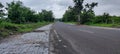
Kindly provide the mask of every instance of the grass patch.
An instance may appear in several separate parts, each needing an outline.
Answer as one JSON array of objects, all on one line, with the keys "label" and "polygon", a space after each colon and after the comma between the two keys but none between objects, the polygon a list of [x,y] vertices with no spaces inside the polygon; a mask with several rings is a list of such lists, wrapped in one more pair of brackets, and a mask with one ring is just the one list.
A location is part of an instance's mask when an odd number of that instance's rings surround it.
[{"label": "grass patch", "polygon": [[86,25],[95,26],[106,27],[111,27],[116,28],[120,28],[120,24],[88,24]]},{"label": "grass patch", "polygon": [[[120,28],[120,24],[111,24],[99,23],[94,24],[90,23],[86,23],[85,25],[94,26],[106,27],[119,28]],[[65,22],[63,23],[70,24],[77,24],[77,22]]]},{"label": "grass patch", "polygon": [[4,22],[0,23],[0,37],[8,37],[6,36],[18,33],[29,32],[39,27],[49,24],[51,22],[40,22],[36,23],[24,24],[16,24],[7,22]]}]

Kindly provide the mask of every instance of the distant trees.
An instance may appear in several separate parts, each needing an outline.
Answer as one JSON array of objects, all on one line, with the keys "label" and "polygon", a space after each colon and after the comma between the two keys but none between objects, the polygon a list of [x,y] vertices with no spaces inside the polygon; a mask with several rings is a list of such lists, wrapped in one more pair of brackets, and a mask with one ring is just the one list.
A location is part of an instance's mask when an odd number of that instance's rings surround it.
[{"label": "distant trees", "polygon": [[84,0],[73,0],[75,4],[75,6],[73,8],[74,12],[75,11],[78,18],[78,23],[81,23],[82,19],[81,21],[81,12],[83,9],[83,4]]},{"label": "distant trees", "polygon": [[99,23],[112,24],[120,24],[120,16],[112,16],[108,13],[103,13],[103,15],[96,16],[94,10],[93,10],[97,5],[98,7],[98,3],[94,2],[90,3],[92,4],[86,3],[88,4],[83,5],[84,0],[73,0],[75,4],[73,7],[69,6],[68,9],[68,11],[67,9],[63,16],[62,21],[68,22],[72,22],[70,21],[74,22],[78,22],[78,20],[80,24],[92,24]]},{"label": "distant trees", "polygon": [[[7,14],[8,16],[7,21],[8,19],[13,23],[18,23],[16,24],[26,23],[39,22],[44,22],[42,21],[50,22],[54,21],[53,11],[52,13],[52,11],[42,10],[42,12],[37,13],[29,8],[29,7],[24,6],[22,2],[20,1],[12,1],[11,3],[7,3],[7,8],[6,9],[8,13]],[[0,17],[4,16],[3,15],[3,11],[2,8],[4,7],[0,2]]]},{"label": "distant trees", "polygon": [[120,24],[120,16],[110,16],[110,20],[112,21],[109,21],[113,24]]},{"label": "distant trees", "polygon": [[28,23],[32,22],[45,21],[53,21],[54,20],[53,17],[54,19],[52,11],[48,11],[44,10],[40,13],[37,14],[37,13],[29,8],[24,6],[22,2],[19,1],[15,2],[14,1],[9,4],[8,5],[8,9],[7,7],[8,13],[8,18],[14,23]]},{"label": "distant trees", "polygon": [[103,17],[103,23],[104,23],[108,24],[110,21],[110,15],[108,13],[104,13],[102,19]]},{"label": "distant trees", "polygon": [[78,18],[77,17],[75,12],[74,12],[72,7],[70,5],[68,9],[63,16],[62,22],[63,21],[68,22],[66,21],[76,22]]},{"label": "distant trees", "polygon": [[42,10],[41,15],[42,16],[44,21],[51,22],[54,20],[53,12],[51,11]]},{"label": "distant trees", "polygon": [[0,25],[1,23],[3,20],[4,19],[2,19],[5,14],[3,8],[4,7],[0,1]]},{"label": "distant trees", "polygon": [[104,15],[94,16],[96,17],[92,18],[92,22],[95,23],[106,23],[106,25],[109,21],[110,23],[110,15],[107,13],[102,14]]},{"label": "distant trees", "polygon": [[98,3],[92,2],[94,3],[89,4],[87,3],[84,7],[83,4],[84,0],[73,0],[75,4],[74,7],[68,8],[68,10],[66,10],[65,14],[63,16],[63,21],[77,21],[81,24],[85,24],[84,23],[92,21],[91,17],[92,18],[94,18],[95,15],[93,9],[96,5],[97,6]]},{"label": "distant trees", "polygon": [[95,14],[93,10],[94,8],[95,7],[99,4],[94,2],[90,4],[88,3],[86,4],[84,9],[83,10],[81,14],[81,24],[83,24],[87,22],[93,22],[93,18],[95,17]]},{"label": "distant trees", "polygon": [[4,11],[3,8],[4,7],[0,1],[0,18],[1,18],[5,15],[3,11]]},{"label": "distant trees", "polygon": [[95,16],[94,19],[94,23],[99,23],[112,24],[120,24],[120,16],[110,16],[110,14],[108,13],[104,13],[103,15]]},{"label": "distant trees", "polygon": [[18,24],[27,22],[26,19],[28,16],[28,15],[32,15],[31,16],[35,13],[28,8],[24,6],[23,7],[23,3],[19,1],[15,2],[14,1],[6,5],[9,7],[7,7],[8,13],[8,18],[14,23],[20,23]]}]

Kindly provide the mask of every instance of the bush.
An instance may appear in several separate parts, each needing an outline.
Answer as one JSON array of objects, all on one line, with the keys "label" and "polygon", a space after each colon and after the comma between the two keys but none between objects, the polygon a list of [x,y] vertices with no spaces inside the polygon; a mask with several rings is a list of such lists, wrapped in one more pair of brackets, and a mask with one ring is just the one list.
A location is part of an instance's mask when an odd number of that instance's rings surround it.
[{"label": "bush", "polygon": [[8,22],[2,22],[0,25],[0,38],[3,37],[7,37],[5,36],[11,35],[17,33],[29,32],[39,27],[50,23],[51,22],[40,22],[36,23],[24,24],[16,24]]},{"label": "bush", "polygon": [[2,22],[0,26],[5,29],[15,31],[19,30],[18,29],[18,27],[14,24],[7,22]]}]

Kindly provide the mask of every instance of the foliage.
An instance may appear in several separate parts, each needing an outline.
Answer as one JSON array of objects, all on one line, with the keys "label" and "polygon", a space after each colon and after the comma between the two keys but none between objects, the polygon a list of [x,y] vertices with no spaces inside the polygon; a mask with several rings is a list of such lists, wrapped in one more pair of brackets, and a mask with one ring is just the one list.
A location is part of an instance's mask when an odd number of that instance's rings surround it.
[{"label": "foliage", "polygon": [[51,22],[53,22],[54,21],[53,12],[51,11],[42,10],[41,15],[42,16],[44,21]]},{"label": "foliage", "polygon": [[78,21],[82,24],[87,23],[85,22],[89,22],[92,21],[90,22],[94,21],[90,18],[94,18],[95,15],[93,9],[96,5],[97,6],[98,3],[92,2],[94,3],[89,4],[87,3],[84,7],[83,4],[84,0],[73,0],[75,4],[74,7],[67,8],[69,9],[67,10],[66,10],[65,14],[63,16],[63,21]]},{"label": "foliage", "polygon": [[120,28],[120,24],[109,24],[101,23],[97,23],[95,24],[86,24],[89,25],[96,26],[107,27],[114,27],[112,28],[116,27],[114,28]]},{"label": "foliage", "polygon": [[29,32],[35,29],[36,28],[43,26],[50,23],[51,22],[40,22],[36,23],[24,24],[16,24],[8,22],[2,22],[0,25],[0,37],[5,37],[9,35],[15,34],[16,33],[25,32]]},{"label": "foliage", "polygon": [[73,0],[75,4],[73,8],[74,12],[75,12],[78,19],[78,21],[77,19],[79,25],[81,22],[81,12],[83,9],[84,8],[83,5],[84,0]]},{"label": "foliage", "polygon": [[42,12],[41,13],[37,13],[29,8],[24,6],[22,2],[20,1],[15,1],[17,2],[14,1],[12,2],[6,5],[8,5],[7,9],[8,11],[8,18],[14,23],[19,23],[17,24],[26,23],[36,22],[43,21],[53,21],[54,20],[53,13],[52,11],[42,10]]},{"label": "foliage", "polygon": [[95,7],[99,4],[94,2],[90,4],[86,3],[88,4],[86,4],[84,9],[83,10],[81,14],[81,24],[84,24],[88,22],[92,22],[93,24],[93,18],[95,17],[94,10],[93,12],[94,7]]},{"label": "foliage", "polygon": [[77,20],[76,13],[74,12],[72,7],[69,7],[68,9],[63,16],[62,22],[63,21],[67,22],[68,21],[75,22]]},{"label": "foliage", "polygon": [[[32,31],[34,29],[39,27],[50,23],[54,21],[53,11],[52,13],[52,11],[42,10],[42,12],[37,13],[33,10],[32,10],[28,7],[24,6],[22,2],[20,1],[12,1],[11,3],[7,3],[7,7],[4,7],[0,2],[0,39],[2,37],[6,37],[7,36],[15,33],[26,32]],[[5,15],[9,16],[5,18],[2,16],[6,16],[2,13],[4,13],[3,8],[6,8],[7,14]]]},{"label": "foliage", "polygon": [[74,22],[78,21],[82,24],[86,24],[89,25],[87,24],[92,25],[96,24],[102,26],[103,26],[107,25],[105,26],[115,27],[113,26],[117,27],[120,27],[119,24],[120,26],[120,16],[112,16],[108,13],[103,13],[103,15],[100,15],[96,16],[94,12],[94,8],[99,4],[95,2],[90,3],[92,4],[86,3],[88,4],[83,5],[84,0],[73,0],[75,4],[73,7],[69,6],[68,11],[67,9],[63,16],[62,21],[67,22]]},{"label": "foliage", "polygon": [[0,1],[0,18],[1,18],[6,14],[2,11],[4,11],[3,8],[4,7]]},{"label": "foliage", "polygon": [[79,15],[81,12],[83,8],[83,1],[85,0],[73,0],[75,4],[74,9],[75,12]]}]

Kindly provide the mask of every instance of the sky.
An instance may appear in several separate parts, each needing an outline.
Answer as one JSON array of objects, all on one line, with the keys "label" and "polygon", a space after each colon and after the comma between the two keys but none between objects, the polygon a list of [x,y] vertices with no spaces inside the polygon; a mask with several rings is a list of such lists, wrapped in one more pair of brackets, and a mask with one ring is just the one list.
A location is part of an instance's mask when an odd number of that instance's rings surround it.
[{"label": "sky", "polygon": [[[72,0],[19,0],[23,2],[25,6],[32,8],[31,9],[36,11],[39,12],[43,9],[50,10],[52,10],[54,14],[55,17],[58,18],[62,18],[63,14],[64,14],[68,7],[69,6],[74,6],[74,4]],[[119,4],[120,6],[120,0],[85,0],[84,3],[98,2],[98,6],[94,8],[95,13],[96,15],[100,15],[104,13],[105,12],[110,14],[111,15],[116,15],[120,16],[120,9]],[[0,0],[1,3],[5,5],[6,5],[6,2],[9,3],[12,1],[13,1],[13,0]],[[16,1],[18,0],[14,0],[15,1]]]}]

